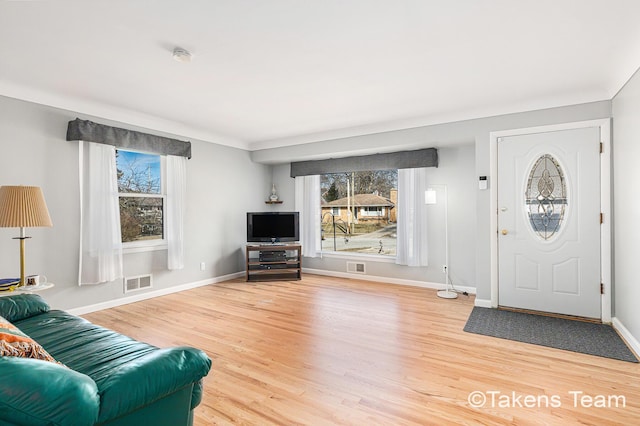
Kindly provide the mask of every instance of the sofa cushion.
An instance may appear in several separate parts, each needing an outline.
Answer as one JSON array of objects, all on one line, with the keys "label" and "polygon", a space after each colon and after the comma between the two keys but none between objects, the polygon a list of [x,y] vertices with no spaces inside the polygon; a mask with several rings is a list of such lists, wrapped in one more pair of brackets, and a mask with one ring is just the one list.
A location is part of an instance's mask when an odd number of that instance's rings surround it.
[{"label": "sofa cushion", "polygon": [[16,357],[0,357],[0,425],[13,425],[81,426],[93,426],[97,422],[100,405],[100,398],[95,382],[88,377],[56,363]]},{"label": "sofa cushion", "polygon": [[72,369],[92,378],[98,385],[118,369],[157,349],[156,347],[135,340],[111,330],[96,325],[80,317],[75,316],[63,311],[53,310],[47,313],[17,321],[13,324],[19,327],[42,345],[52,356]]},{"label": "sofa cushion", "polygon": [[9,356],[26,358],[30,358],[54,362],[56,361],[44,348],[14,325],[0,315],[0,356]]},{"label": "sofa cushion", "polygon": [[19,320],[41,314],[49,311],[49,305],[38,294],[17,294],[5,297],[0,297],[0,316],[2,316],[8,321],[14,323]]}]

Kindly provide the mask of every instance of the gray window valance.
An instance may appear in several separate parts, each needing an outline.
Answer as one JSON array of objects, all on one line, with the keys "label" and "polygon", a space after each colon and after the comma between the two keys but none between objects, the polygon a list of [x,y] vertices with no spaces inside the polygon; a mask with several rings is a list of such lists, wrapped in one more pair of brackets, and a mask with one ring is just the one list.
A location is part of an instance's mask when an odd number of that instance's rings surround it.
[{"label": "gray window valance", "polygon": [[180,156],[191,158],[191,142],[178,140],[150,134],[100,124],[85,120],[77,119],[69,122],[67,131],[66,140],[69,141],[79,140],[112,145],[118,148],[136,150],[158,154]]},{"label": "gray window valance", "polygon": [[406,151],[340,158],[333,159],[292,162],[290,175],[292,177],[356,171],[381,170],[413,168],[432,167],[438,167],[438,155],[436,147],[418,150]]}]

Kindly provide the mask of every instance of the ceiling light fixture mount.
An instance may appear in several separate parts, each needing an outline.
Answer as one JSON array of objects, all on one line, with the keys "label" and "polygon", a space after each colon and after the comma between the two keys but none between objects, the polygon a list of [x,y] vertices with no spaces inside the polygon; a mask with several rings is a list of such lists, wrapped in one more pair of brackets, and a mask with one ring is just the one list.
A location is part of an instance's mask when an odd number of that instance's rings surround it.
[{"label": "ceiling light fixture mount", "polygon": [[175,47],[173,50],[172,55],[173,59],[179,62],[185,63],[189,63],[190,62],[192,58],[192,54],[188,51],[185,49],[179,47]]}]

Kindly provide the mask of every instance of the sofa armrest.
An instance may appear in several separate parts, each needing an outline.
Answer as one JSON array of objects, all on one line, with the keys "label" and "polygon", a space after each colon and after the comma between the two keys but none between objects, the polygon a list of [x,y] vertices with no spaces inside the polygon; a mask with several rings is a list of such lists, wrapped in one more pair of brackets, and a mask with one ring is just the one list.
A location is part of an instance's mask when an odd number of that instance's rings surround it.
[{"label": "sofa armrest", "polygon": [[98,422],[105,422],[147,405],[176,391],[188,385],[196,383],[209,373],[211,361],[203,351],[188,347],[173,347],[175,348],[160,349],[123,365],[119,369],[103,379],[98,380],[98,386],[101,397],[101,407]]},{"label": "sofa armrest", "polygon": [[8,322],[13,322],[40,314],[48,312],[50,308],[48,304],[38,294],[18,294],[0,298],[0,316],[4,317]]},{"label": "sofa armrest", "polygon": [[203,381],[202,379],[195,383],[193,388],[192,390],[191,409],[193,409],[199,405],[202,400],[203,396]]},{"label": "sofa armrest", "polygon": [[100,401],[96,384],[91,378],[61,365],[51,362],[26,358],[3,356],[0,360],[0,416],[0,424],[8,423],[27,426],[40,425],[82,426],[95,424],[98,417]]}]

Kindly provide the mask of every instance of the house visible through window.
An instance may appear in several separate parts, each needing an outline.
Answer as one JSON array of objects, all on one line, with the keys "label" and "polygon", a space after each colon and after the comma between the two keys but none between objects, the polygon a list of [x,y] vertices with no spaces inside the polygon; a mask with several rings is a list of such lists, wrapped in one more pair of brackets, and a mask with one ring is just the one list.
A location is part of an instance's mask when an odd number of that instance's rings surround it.
[{"label": "house visible through window", "polygon": [[137,242],[154,244],[161,243],[164,239],[164,210],[165,200],[163,159],[161,155],[151,154],[122,150],[116,150],[116,161],[119,197],[122,243],[128,243]]},{"label": "house visible through window", "polygon": [[370,171],[326,174],[320,175],[321,203],[322,251],[358,253],[380,255],[394,257],[396,253],[396,208],[398,192],[397,187],[398,170],[376,170]]}]

